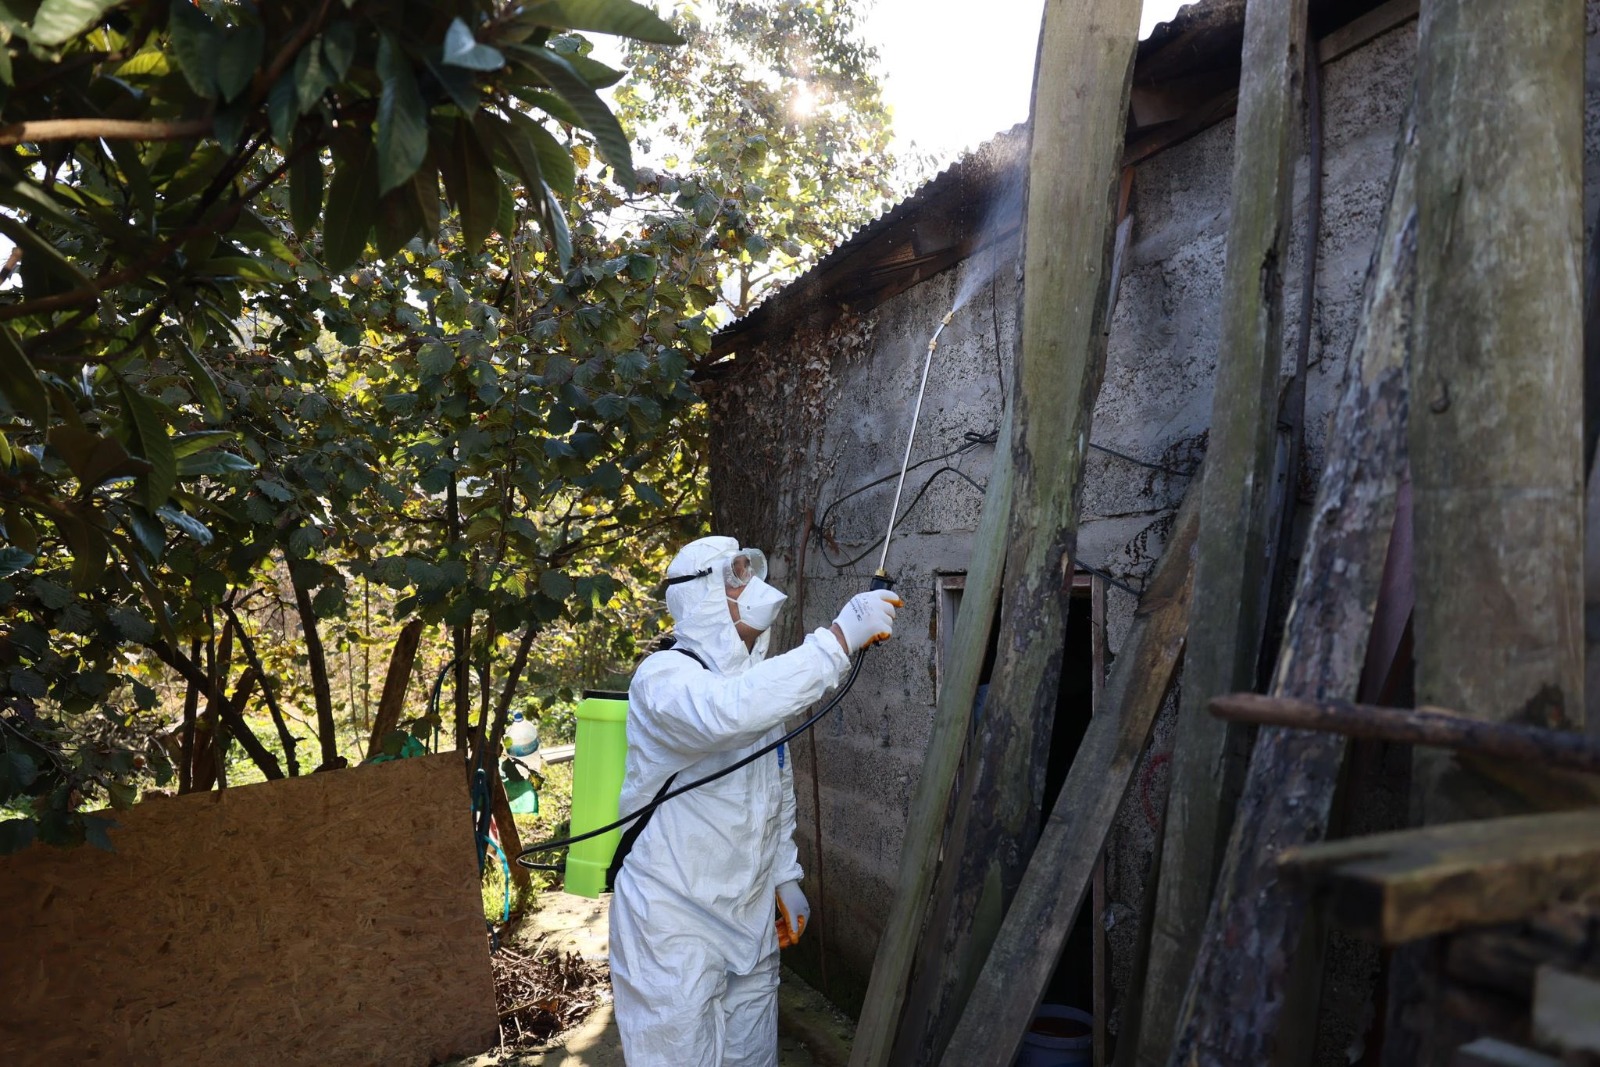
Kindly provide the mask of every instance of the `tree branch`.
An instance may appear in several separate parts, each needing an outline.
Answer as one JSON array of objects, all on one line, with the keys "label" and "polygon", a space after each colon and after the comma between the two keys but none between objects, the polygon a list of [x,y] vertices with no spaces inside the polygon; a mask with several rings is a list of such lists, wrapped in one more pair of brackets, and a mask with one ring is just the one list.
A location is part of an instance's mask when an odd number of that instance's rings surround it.
[{"label": "tree branch", "polygon": [[100,118],[73,118],[29,121],[0,125],[0,146],[13,146],[25,143],[98,139],[144,141],[151,142],[196,139],[211,135],[214,125],[210,118],[181,120],[124,120]]}]

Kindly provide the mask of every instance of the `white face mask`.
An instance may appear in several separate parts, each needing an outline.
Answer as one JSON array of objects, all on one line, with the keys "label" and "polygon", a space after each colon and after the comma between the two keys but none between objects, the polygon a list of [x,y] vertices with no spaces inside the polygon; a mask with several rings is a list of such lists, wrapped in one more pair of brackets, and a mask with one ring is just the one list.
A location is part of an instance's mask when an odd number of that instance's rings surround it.
[{"label": "white face mask", "polygon": [[730,601],[737,604],[739,609],[739,620],[757,631],[765,632],[774,624],[788,596],[767,583],[760,576],[752,576],[738,598],[728,597]]}]

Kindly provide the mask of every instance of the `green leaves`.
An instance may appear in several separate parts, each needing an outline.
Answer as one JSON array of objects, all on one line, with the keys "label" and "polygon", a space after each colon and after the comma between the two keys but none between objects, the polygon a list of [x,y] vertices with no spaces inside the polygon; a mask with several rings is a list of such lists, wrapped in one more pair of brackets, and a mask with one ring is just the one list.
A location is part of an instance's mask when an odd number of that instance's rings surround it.
[{"label": "green leaves", "polygon": [[303,236],[314,228],[321,214],[323,195],[323,170],[321,162],[315,153],[302,151],[291,159],[289,175],[291,222],[296,233]]},{"label": "green leaves", "polygon": [[33,38],[38,44],[48,47],[60,46],[98,22],[107,11],[116,6],[121,0],[42,0],[32,20],[31,29]]},{"label": "green leaves", "polygon": [[179,359],[184,365],[190,376],[190,384],[208,419],[212,422],[220,422],[225,418],[226,410],[218,386],[209,369],[188,345],[180,344],[178,348]]},{"label": "green leaves", "polygon": [[505,65],[505,58],[499,50],[476,42],[471,30],[461,18],[457,17],[450,23],[444,43],[442,60],[445,65],[478,71],[494,71]]},{"label": "green leaves", "polygon": [[636,182],[628,139],[617,119],[592,88],[565,58],[545,47],[514,46],[513,53],[535,71],[570,105],[585,127],[595,136],[601,154],[614,169],[618,183],[625,188],[631,188]]},{"label": "green leaves", "polygon": [[455,130],[450,149],[440,157],[441,171],[447,193],[461,215],[463,238],[469,246],[476,247],[483,242],[492,228],[499,210],[501,182],[493,163],[471,123],[464,119],[457,119],[454,124]]},{"label": "green leaves", "polygon": [[669,25],[648,8],[631,0],[545,0],[529,5],[522,13],[522,19],[531,23],[565,29],[610,34],[664,45],[681,45],[686,42]]},{"label": "green leaves", "polygon": [[340,272],[354,264],[364,251],[376,212],[378,193],[377,160],[371,143],[363,137],[346,144],[346,154],[336,153],[337,170],[329,190],[323,242],[324,261],[331,271]]},{"label": "green leaves", "polygon": [[217,96],[217,67],[222,44],[222,36],[215,24],[200,8],[184,0],[175,0],[170,5],[169,33],[173,56],[193,90],[200,96],[208,99]]},{"label": "green leaves", "polygon": [[177,460],[163,421],[148,401],[119,380],[118,387],[121,396],[130,446],[149,464],[149,469],[142,477],[143,496],[146,507],[151,511],[161,507],[171,494],[177,479]]},{"label": "green leaves", "polygon": [[232,101],[249,87],[262,60],[265,35],[259,23],[251,20],[231,28],[224,38],[216,60],[215,77],[222,99]]},{"label": "green leaves", "polygon": [[50,401],[36,371],[18,344],[9,327],[0,326],[0,398],[19,414],[29,419],[37,429],[43,429],[50,424]]},{"label": "green leaves", "polygon": [[419,91],[409,60],[388,34],[380,38],[377,59],[377,69],[382,85],[377,117],[378,186],[381,195],[407,182],[421,165],[428,152],[427,109]]}]

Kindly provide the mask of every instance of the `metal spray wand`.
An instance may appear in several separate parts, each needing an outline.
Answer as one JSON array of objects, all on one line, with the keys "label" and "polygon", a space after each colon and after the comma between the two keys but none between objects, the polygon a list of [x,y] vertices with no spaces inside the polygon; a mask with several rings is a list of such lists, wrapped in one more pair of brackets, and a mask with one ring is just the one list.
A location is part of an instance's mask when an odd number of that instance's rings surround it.
[{"label": "metal spray wand", "polygon": [[893,580],[886,571],[886,562],[893,530],[898,516],[898,511],[926,388],[931,362],[943,329],[952,321],[955,310],[954,306],[942,319],[928,343],[925,359],[902,464],[898,478],[879,564],[871,585],[873,589],[893,588]]}]

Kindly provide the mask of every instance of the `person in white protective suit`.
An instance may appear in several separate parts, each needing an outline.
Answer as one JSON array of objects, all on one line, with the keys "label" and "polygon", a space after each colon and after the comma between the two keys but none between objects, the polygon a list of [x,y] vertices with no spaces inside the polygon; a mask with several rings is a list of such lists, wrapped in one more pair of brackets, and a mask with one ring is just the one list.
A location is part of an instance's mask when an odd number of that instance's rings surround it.
[{"label": "person in white protective suit", "polygon": [[[803,873],[797,859],[792,768],[781,748],[718,780],[662,803],[633,841],[615,878],[610,924],[611,969],[616,1015],[628,1067],[770,1067],[776,1063],[779,926],[792,942],[803,929],[808,910],[798,885]],[[765,582],[765,557],[728,537],[706,537],[684,546],[667,570],[666,604],[675,622],[676,645],[645,658],[629,686],[628,750],[620,810],[637,811],[663,792],[669,780],[682,785],[727,767],[783,735],[783,722],[836,687],[848,671],[851,653],[890,635],[899,598],[888,590],[866,591],[849,601],[831,628],[814,630],[798,648],[768,659],[769,630],[786,596]]]}]

